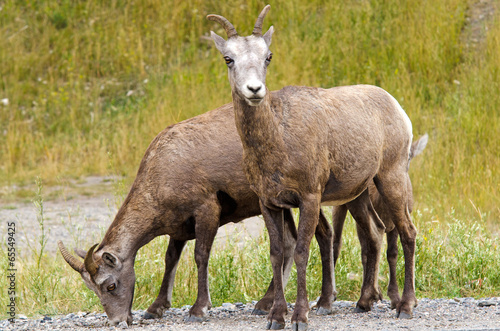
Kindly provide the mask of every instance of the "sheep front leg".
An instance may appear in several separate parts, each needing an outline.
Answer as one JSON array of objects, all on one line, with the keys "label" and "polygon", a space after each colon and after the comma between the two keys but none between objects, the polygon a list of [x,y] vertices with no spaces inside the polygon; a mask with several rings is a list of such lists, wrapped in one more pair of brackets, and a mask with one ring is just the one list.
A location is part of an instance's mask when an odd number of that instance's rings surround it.
[{"label": "sheep front leg", "polygon": [[275,330],[285,328],[285,323],[284,316],[287,312],[287,307],[284,294],[283,277],[283,269],[284,255],[283,248],[284,244],[283,237],[283,228],[284,226],[283,213],[282,209],[275,210],[268,208],[260,201],[261,212],[262,212],[268,232],[270,240],[270,258],[273,271],[274,301],[267,318],[268,320],[267,329],[271,329]]},{"label": "sheep front leg", "polygon": [[[290,209],[284,209],[284,251],[283,274],[283,287],[285,288],[288,281],[292,266],[293,266],[293,256],[297,238],[297,232],[294,220]],[[274,298],[274,283],[272,280],[268,289],[263,298],[256,304],[252,314],[257,315],[267,315],[272,307]]]},{"label": "sheep front leg", "polygon": [[172,292],[175,278],[175,274],[182,251],[187,241],[182,241],[170,239],[169,242],[165,257],[165,271],[159,294],[157,298],[144,314],[145,319],[161,318],[165,310],[171,307]]},{"label": "sheep front leg", "polygon": [[215,201],[204,205],[197,209],[194,214],[195,220],[195,231],[196,235],[195,254],[195,259],[198,269],[198,295],[195,304],[191,307],[187,321],[192,322],[199,322],[203,321],[207,312],[211,307],[208,279],[208,264],[212,245],[218,229],[220,214],[220,206]]},{"label": "sheep front leg", "polygon": [[294,312],[291,319],[292,325],[292,330],[306,330],[307,328],[309,307],[307,293],[306,272],[309,255],[310,244],[318,223],[320,207],[320,194],[309,194],[304,197],[299,207],[300,213],[297,243],[294,256],[297,270],[297,298]]}]

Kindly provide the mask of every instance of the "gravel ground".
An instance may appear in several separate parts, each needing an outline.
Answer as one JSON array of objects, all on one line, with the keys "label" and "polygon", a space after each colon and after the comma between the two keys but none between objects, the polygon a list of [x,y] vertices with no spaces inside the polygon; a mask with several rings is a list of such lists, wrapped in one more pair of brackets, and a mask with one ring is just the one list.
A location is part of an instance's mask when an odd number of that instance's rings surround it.
[{"label": "gravel ground", "polygon": [[[396,320],[394,310],[390,310],[390,302],[385,300],[376,303],[371,312],[362,314],[352,312],[356,302],[344,301],[338,301],[334,303],[335,313],[328,316],[316,316],[314,308],[310,313],[309,330],[331,330],[335,329],[372,330],[500,330],[500,297],[477,300],[470,298],[440,299],[431,300],[424,298],[419,300],[419,305],[414,312],[414,318],[410,320]],[[265,316],[257,316],[251,315],[254,303],[244,304],[225,303],[223,306],[211,309],[207,320],[202,323],[189,323],[184,321],[188,311],[189,305],[182,308],[173,308],[166,312],[162,318],[157,320],[147,320],[141,318],[144,311],[133,311],[134,322],[130,329],[152,330],[176,330],[183,331],[206,330],[255,330],[264,329],[267,323]],[[103,313],[89,313],[79,312],[62,316],[28,319],[22,315],[12,323],[6,320],[0,322],[0,330],[57,330],[61,329],[84,330],[92,329],[109,330],[125,328],[125,326],[111,327],[107,326],[107,316]],[[290,306],[290,312],[287,316],[287,321],[286,329],[291,329],[290,321],[292,306]]]}]

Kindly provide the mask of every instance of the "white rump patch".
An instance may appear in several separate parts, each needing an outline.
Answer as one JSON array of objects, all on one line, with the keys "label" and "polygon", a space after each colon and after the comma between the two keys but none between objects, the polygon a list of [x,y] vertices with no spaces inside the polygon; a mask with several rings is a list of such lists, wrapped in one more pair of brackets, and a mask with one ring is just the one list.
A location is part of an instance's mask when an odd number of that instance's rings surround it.
[{"label": "white rump patch", "polygon": [[385,92],[389,95],[396,107],[400,112],[405,124],[407,132],[408,132],[409,136],[408,154],[409,156],[411,146],[413,139],[412,129],[412,125],[411,121],[406,113],[400,105],[398,101],[389,93],[387,91]]}]

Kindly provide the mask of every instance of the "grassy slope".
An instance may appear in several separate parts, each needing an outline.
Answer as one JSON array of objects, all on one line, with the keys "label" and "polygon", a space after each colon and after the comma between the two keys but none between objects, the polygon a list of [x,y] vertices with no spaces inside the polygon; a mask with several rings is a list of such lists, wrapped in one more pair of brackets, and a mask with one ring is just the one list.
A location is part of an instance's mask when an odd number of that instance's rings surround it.
[{"label": "grassy slope", "polygon": [[[486,229],[497,229],[499,220],[500,144],[498,139],[500,99],[500,26],[498,18],[490,29],[484,47],[474,52],[466,52],[459,36],[465,24],[466,0],[421,1],[309,1],[270,1],[272,8],[265,26],[274,25],[273,62],[269,69],[268,82],[271,89],[293,84],[328,87],[337,85],[363,83],[379,85],[395,96],[412,119],[415,137],[428,132],[431,139],[426,151],[412,162],[411,172],[417,203],[414,218],[420,231],[417,267],[418,296],[486,295],[498,293],[500,281],[491,268],[500,266],[492,262],[499,249]],[[250,33],[254,19],[265,3],[258,1],[234,1],[229,5],[216,1],[79,1],[4,1],[0,14],[0,99],[8,98],[9,105],[0,105],[0,185],[31,182],[39,174],[48,184],[62,177],[110,173],[110,163],[131,181],[144,151],[156,134],[169,124],[191,117],[231,101],[224,64],[219,55],[204,38],[212,28],[223,34],[220,28],[204,19],[207,13],[219,13],[229,18],[243,35]],[[70,309],[100,309],[96,297],[84,289],[82,282],[62,263],[54,264],[49,256],[43,270],[26,263],[18,281],[24,289],[20,304],[28,312],[47,312]],[[213,267],[230,266],[227,276],[211,277],[213,302],[255,299],[260,295],[269,275],[266,259],[267,245],[260,245],[258,264],[244,255],[215,254],[211,261]],[[139,255],[137,307],[146,307],[161,280],[162,252],[166,246],[160,239]],[[356,299],[360,282],[348,280],[347,273],[360,274],[359,254],[344,254],[337,274],[341,298]],[[195,284],[194,261],[186,253],[178,278]],[[192,303],[195,292],[187,290],[186,283],[178,282],[174,294],[177,304]],[[317,296],[318,254],[311,256],[310,295]],[[237,266],[240,260],[253,272],[251,278],[242,277],[237,286],[227,280],[243,272]],[[346,249],[356,253],[359,246],[351,227],[346,233]],[[48,272],[59,276],[49,280],[42,276]],[[287,296],[293,297],[293,281]],[[248,279],[263,279],[253,285]]]}]

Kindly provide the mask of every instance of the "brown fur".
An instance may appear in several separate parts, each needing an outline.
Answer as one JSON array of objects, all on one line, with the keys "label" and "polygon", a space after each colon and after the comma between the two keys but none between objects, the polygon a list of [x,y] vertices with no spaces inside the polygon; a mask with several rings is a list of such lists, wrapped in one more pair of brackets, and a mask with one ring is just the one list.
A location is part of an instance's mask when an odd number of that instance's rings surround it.
[{"label": "brown fur", "polygon": [[[386,92],[370,85],[333,88],[328,90],[299,87],[287,87],[276,93],[268,93],[260,106],[252,107],[233,93],[237,128],[243,143],[245,170],[249,181],[261,200],[261,206],[271,238],[281,230],[276,211],[282,208],[299,207],[301,211],[295,257],[298,274],[298,286],[297,301],[292,321],[298,325],[307,323],[308,302],[305,287],[305,273],[310,240],[316,226],[317,213],[321,202],[332,202],[336,204],[345,204],[358,223],[358,234],[361,238],[364,267],[364,278],[361,297],[357,305],[361,311],[370,310],[371,304],[378,299],[377,278],[381,236],[385,229],[366,194],[368,184],[374,179],[391,211],[403,214],[392,217],[399,228],[405,250],[407,280],[402,302],[397,310],[409,315],[416,302],[413,285],[413,269],[414,243],[416,232],[408,214],[408,197],[411,191],[407,172],[411,134],[404,129],[405,121]],[[287,311],[282,295],[278,293],[268,319],[279,325],[284,325],[283,314]],[[280,247],[275,246],[271,252],[279,257],[273,261],[279,261]],[[272,265],[275,273],[280,269],[279,262]]]},{"label": "brown fur", "polygon": [[[232,34],[227,41],[213,32],[211,34],[217,48],[225,58],[232,92],[236,126],[242,142],[245,172],[252,188],[259,197],[262,212],[271,240],[271,260],[273,267],[275,293],[274,304],[268,316],[270,329],[284,328],[284,315],[287,311],[281,275],[283,250],[280,240],[283,229],[283,209],[299,206],[300,214],[297,242],[294,257],[297,268],[297,299],[292,319],[292,329],[305,329],[309,311],[306,287],[306,271],[310,242],[316,228],[321,202],[346,206],[355,219],[362,247],[364,271],[362,295],[356,306],[361,310],[369,310],[372,303],[379,298],[377,281],[380,244],[385,227],[375,211],[369,197],[367,186],[373,180],[388,207],[400,235],[405,253],[405,286],[401,302],[397,309],[398,316],[410,317],[416,301],[414,290],[414,257],[416,230],[409,215],[408,204],[411,187],[408,175],[409,153],[412,136],[410,121],[395,99],[382,89],[372,86],[350,86],[325,89],[306,87],[286,87],[272,95],[265,86],[267,68],[271,60],[270,44],[274,30],[271,26],[266,33],[244,37]],[[262,10],[256,24],[262,26],[262,22],[269,9],[269,5]],[[206,17],[224,25],[225,17],[210,15]]]}]

